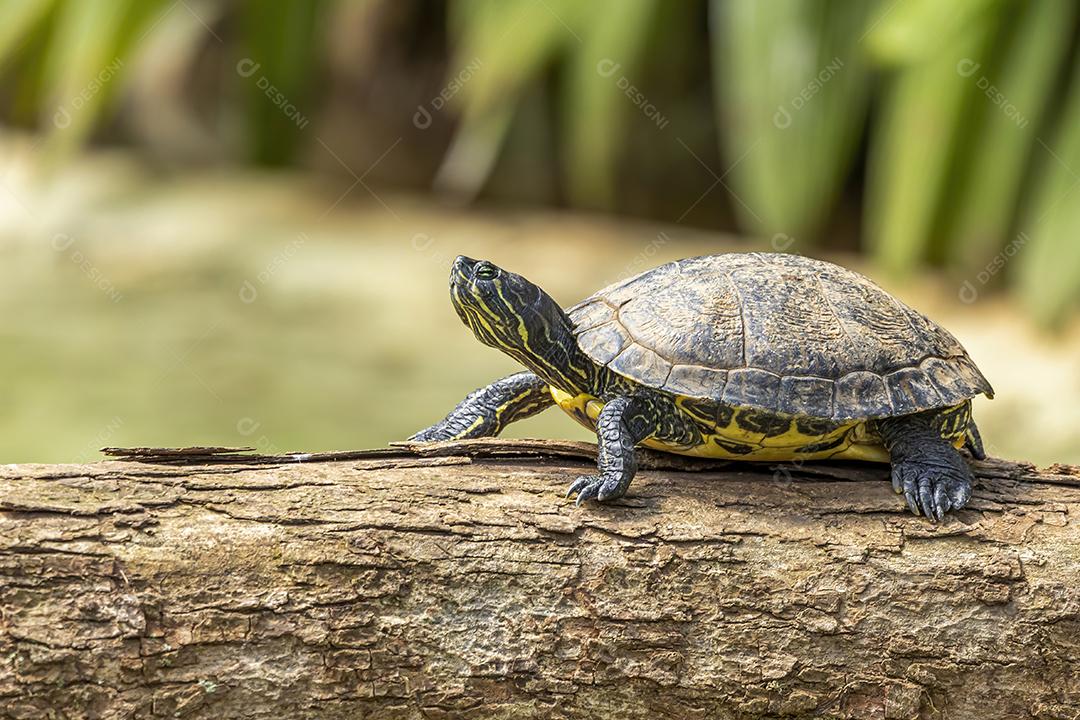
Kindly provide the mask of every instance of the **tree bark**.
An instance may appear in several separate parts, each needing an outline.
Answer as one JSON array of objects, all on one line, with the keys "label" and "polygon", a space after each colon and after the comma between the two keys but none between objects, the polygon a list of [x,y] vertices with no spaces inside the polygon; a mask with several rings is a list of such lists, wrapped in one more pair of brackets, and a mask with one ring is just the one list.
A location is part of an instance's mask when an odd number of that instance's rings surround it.
[{"label": "tree bark", "polygon": [[773,466],[708,462],[642,452],[642,470],[624,501],[576,508],[562,494],[577,475],[587,471],[596,448],[582,443],[484,440],[353,453],[266,457],[216,449],[121,451],[129,459],[88,465],[5,466],[0,475],[0,717],[201,718],[748,718],[771,717],[902,718],[1080,718],[1080,467],[1045,468],[996,460],[976,463],[977,481],[971,504],[939,526],[912,516],[891,489],[886,466],[854,463]]}]

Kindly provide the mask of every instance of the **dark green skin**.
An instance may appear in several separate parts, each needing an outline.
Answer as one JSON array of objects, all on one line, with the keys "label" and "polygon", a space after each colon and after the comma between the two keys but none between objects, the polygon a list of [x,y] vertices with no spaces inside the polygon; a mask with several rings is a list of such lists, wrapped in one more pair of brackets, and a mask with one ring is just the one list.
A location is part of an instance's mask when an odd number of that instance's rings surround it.
[{"label": "dark green skin", "polygon": [[[500,349],[528,368],[528,372],[517,373],[471,393],[441,421],[415,434],[411,440],[440,441],[497,435],[508,424],[535,414],[554,404],[549,385],[573,395],[588,393],[605,402],[596,424],[599,452],[597,474],[578,477],[566,495],[577,494],[577,505],[592,498],[603,502],[624,496],[636,471],[635,446],[647,438],[691,446],[702,431],[693,419],[676,406],[671,395],[631,381],[596,363],[579,348],[572,322],[560,305],[539,287],[520,276],[484,262],[458,256],[450,274],[451,299],[460,318],[484,344]],[[948,421],[940,411],[934,410],[873,421],[891,458],[893,489],[904,494],[912,513],[940,521],[948,510],[962,508],[971,495],[971,472],[964,458],[942,435],[941,424]],[[972,422],[968,447],[977,458],[984,455]]]}]

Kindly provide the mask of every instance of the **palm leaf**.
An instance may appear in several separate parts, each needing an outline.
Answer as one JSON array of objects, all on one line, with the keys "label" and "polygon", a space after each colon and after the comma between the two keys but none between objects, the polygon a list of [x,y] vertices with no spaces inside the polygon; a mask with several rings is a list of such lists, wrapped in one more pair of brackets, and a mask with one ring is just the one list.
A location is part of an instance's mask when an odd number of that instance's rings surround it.
[{"label": "palm leaf", "polygon": [[637,82],[644,64],[644,52],[659,6],[658,0],[600,0],[587,6],[593,21],[585,23],[580,43],[571,43],[561,104],[564,161],[569,197],[578,206],[609,210],[614,209],[619,158],[625,149],[628,122],[640,111],[626,94],[629,85]]},{"label": "palm leaf", "polygon": [[460,114],[460,123],[436,179],[436,188],[469,197],[476,195],[491,172],[525,88],[534,83],[567,44],[580,37],[573,27],[580,27],[581,6],[569,0],[505,0],[501,2],[486,0],[459,0],[449,17],[450,30],[456,34],[449,76],[454,77],[470,66],[479,68],[452,99]]},{"label": "palm leaf", "polygon": [[1002,261],[1006,262],[1012,257],[1018,258],[1019,270],[1017,281],[1022,300],[1040,323],[1048,326],[1060,324],[1080,298],[1080,209],[1080,62],[1073,69],[1072,84],[1064,111],[1058,119],[1057,127],[1050,143],[1038,141],[1041,150],[1040,165],[1035,193],[1020,226],[1021,234],[1001,253]]},{"label": "palm leaf", "polygon": [[248,57],[259,67],[245,85],[248,101],[245,114],[252,157],[259,164],[282,165],[291,159],[295,147],[310,120],[311,109],[308,103],[315,85],[311,80],[315,64],[315,53],[318,42],[317,24],[325,5],[322,0],[299,2],[292,0],[249,0],[242,7],[243,40]]},{"label": "palm leaf", "polygon": [[836,0],[775,0],[768,2],[742,2],[738,0],[713,0],[711,7],[714,79],[722,146],[743,225],[759,233],[783,233],[800,237],[815,233],[835,201],[850,165],[864,119],[870,78],[858,39],[873,3],[853,3]]},{"label": "palm leaf", "polygon": [[946,201],[950,209],[943,235],[947,256],[967,277],[985,267],[1004,245],[1017,208],[1027,165],[1033,150],[1043,151],[1034,142],[1063,63],[1076,14],[1076,5],[1070,0],[1038,0],[1009,8],[1017,17],[1010,17],[1006,35],[990,63],[965,65],[963,70],[980,91],[975,101],[969,124],[974,131],[967,133],[964,163],[951,186],[957,189]]},{"label": "palm leaf", "polygon": [[49,40],[46,50],[44,73],[44,90],[48,103],[43,112],[45,120],[52,128],[48,139],[50,152],[54,158],[66,156],[80,145],[94,126],[107,102],[118,91],[127,64],[131,62],[131,51],[142,37],[145,27],[164,3],[160,0],[101,0],[92,3],[75,0],[65,0],[58,5],[55,33]]},{"label": "palm leaf", "polygon": [[898,16],[887,16],[868,34],[867,41],[885,61],[902,60],[888,84],[870,150],[865,233],[869,248],[877,260],[894,273],[906,273],[926,257],[942,205],[941,200],[961,135],[966,125],[965,110],[977,90],[969,78],[956,71],[958,63],[968,58],[982,57],[999,18],[987,7],[987,0],[958,0],[953,3],[938,3],[934,0],[912,0],[900,6],[909,10]]},{"label": "palm leaf", "polygon": [[36,26],[41,22],[52,8],[54,4],[54,0],[23,0],[0,4],[0,63],[6,62],[31,33]]}]

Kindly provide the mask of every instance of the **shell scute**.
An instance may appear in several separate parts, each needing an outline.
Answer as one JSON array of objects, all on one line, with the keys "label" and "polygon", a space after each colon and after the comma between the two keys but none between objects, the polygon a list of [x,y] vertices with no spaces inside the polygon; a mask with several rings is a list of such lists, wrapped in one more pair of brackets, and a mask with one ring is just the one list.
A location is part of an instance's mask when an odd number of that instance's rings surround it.
[{"label": "shell scute", "polygon": [[579,335],[579,344],[586,345],[591,348],[590,354],[594,360],[602,364],[608,363],[622,352],[631,342],[625,330],[616,321],[612,320],[589,329]]},{"label": "shell scute", "polygon": [[633,342],[607,364],[611,369],[623,375],[633,374],[638,381],[653,387],[662,387],[672,369],[672,364],[652,350]]},{"label": "shell scute", "polygon": [[727,383],[727,371],[696,365],[680,365],[674,365],[662,389],[680,395],[696,397],[702,393],[702,389],[708,389],[709,395],[708,399],[719,400]]},{"label": "shell scute", "polygon": [[780,387],[781,377],[770,372],[753,368],[742,368],[729,371],[728,379],[721,397],[721,401],[728,404],[738,406],[747,406],[759,408],[768,408],[775,405]]},{"label": "shell scute", "polygon": [[580,333],[616,319],[615,310],[600,298],[581,305],[577,311],[574,318],[576,331]]},{"label": "shell scute", "polygon": [[891,398],[881,376],[868,371],[854,371],[837,380],[835,397],[838,409],[832,417],[867,417],[886,416],[894,413]]},{"label": "shell scute", "polygon": [[781,379],[779,399],[777,408],[780,412],[794,415],[820,415],[826,417],[832,417],[833,411],[835,384],[832,380],[816,377],[789,376]]},{"label": "shell scute", "polygon": [[940,405],[940,395],[923,371],[918,368],[905,368],[891,373],[885,377],[885,384],[888,389],[894,410],[898,414],[917,412],[922,408]]}]

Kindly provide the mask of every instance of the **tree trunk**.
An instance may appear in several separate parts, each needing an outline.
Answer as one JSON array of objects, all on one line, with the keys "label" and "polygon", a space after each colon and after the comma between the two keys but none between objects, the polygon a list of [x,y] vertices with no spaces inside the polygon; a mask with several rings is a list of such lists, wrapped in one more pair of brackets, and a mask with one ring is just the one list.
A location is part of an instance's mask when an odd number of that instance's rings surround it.
[{"label": "tree trunk", "polygon": [[719,463],[642,452],[642,471],[624,501],[576,508],[562,496],[576,475],[586,472],[596,449],[581,443],[485,440],[354,453],[266,457],[215,449],[125,451],[128,460],[85,465],[5,466],[0,473],[0,717],[204,718],[747,718],[770,717],[905,718],[1080,718],[1080,467],[1042,469],[1001,461],[976,462],[977,482],[971,504],[939,526],[910,515],[890,487],[886,466],[854,463],[775,466]]}]

